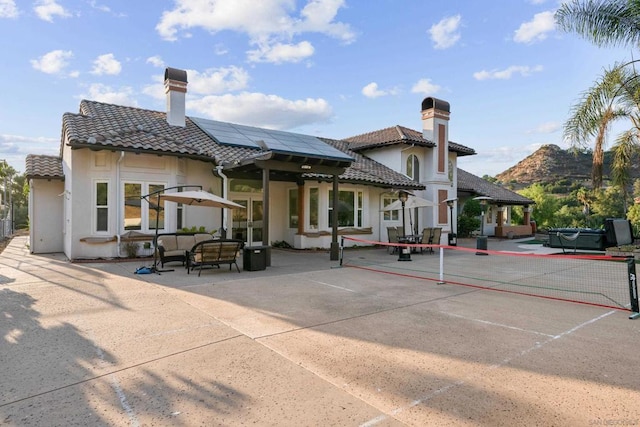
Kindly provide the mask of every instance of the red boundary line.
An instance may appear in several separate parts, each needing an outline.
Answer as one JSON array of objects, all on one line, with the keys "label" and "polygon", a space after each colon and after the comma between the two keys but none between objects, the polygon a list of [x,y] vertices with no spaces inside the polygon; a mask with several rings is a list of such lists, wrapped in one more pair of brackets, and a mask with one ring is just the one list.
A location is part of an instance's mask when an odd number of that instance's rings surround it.
[{"label": "red boundary line", "polygon": [[373,245],[409,247],[428,248],[440,248],[477,253],[479,252],[488,254],[492,254],[506,256],[532,257],[553,258],[567,259],[598,260],[625,261],[624,257],[608,255],[582,255],[560,254],[538,254],[511,252],[490,250],[484,250],[454,246],[431,244],[418,244],[396,243],[381,242],[355,238],[345,236],[344,239]]},{"label": "red boundary line", "polygon": [[[474,288],[478,289],[508,293],[539,298],[573,303],[599,307],[603,308],[607,308],[625,311],[630,311],[632,310],[621,307],[605,305],[605,304],[592,303],[581,301],[557,297],[553,297],[534,294],[510,290],[493,288],[484,286],[476,285],[453,281],[445,281],[446,284],[451,284]],[[360,269],[397,276],[432,281],[440,281],[439,279],[435,279],[402,273],[398,273],[381,270],[377,270],[372,268],[352,265],[344,265],[347,267]]]}]

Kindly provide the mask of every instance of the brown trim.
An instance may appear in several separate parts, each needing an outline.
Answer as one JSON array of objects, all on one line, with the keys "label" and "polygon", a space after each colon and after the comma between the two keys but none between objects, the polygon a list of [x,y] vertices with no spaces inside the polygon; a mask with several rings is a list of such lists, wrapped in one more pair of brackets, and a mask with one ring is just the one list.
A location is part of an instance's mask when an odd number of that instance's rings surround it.
[{"label": "brown trim", "polygon": [[446,143],[445,136],[446,127],[442,124],[438,124],[438,167],[437,171],[441,173],[445,173],[445,160],[446,154],[445,147]]},{"label": "brown trim", "polygon": [[448,197],[448,190],[443,190],[439,189],[438,192],[438,219],[437,224],[444,224],[448,222],[447,214],[448,206],[444,202]]}]

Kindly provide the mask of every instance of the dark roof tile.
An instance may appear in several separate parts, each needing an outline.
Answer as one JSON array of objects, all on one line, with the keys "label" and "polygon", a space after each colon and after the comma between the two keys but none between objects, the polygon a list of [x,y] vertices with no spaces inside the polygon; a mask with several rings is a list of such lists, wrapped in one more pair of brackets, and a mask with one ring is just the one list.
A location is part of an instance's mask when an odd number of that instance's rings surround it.
[{"label": "dark roof tile", "polygon": [[[421,132],[401,126],[397,125],[391,127],[359,135],[343,139],[348,142],[351,149],[358,152],[368,149],[399,144],[412,144],[427,147],[435,147],[435,143],[424,138]],[[475,150],[457,143],[449,141],[449,151],[456,152],[458,156],[475,155]]]},{"label": "dark roof tile", "polygon": [[489,196],[494,200],[490,201],[494,204],[529,205],[536,203],[532,200],[527,198],[519,194],[492,183],[459,168],[457,170],[457,177],[458,191],[464,191],[482,196]]},{"label": "dark roof tile", "polygon": [[61,157],[56,156],[40,155],[30,154],[26,158],[26,169],[25,174],[28,179],[64,179]]}]

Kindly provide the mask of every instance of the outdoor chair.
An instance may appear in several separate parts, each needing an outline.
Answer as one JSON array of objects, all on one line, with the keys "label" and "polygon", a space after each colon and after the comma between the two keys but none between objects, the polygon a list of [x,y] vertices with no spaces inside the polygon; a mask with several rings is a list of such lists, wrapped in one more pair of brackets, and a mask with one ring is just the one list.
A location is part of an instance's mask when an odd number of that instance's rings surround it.
[{"label": "outdoor chair", "polygon": [[[440,227],[434,227],[432,233],[431,238],[429,243],[435,245],[440,245],[441,241],[442,228]],[[433,252],[433,247],[430,247],[430,252]]]},{"label": "outdoor chair", "polygon": [[[397,227],[387,227],[388,239],[389,243],[395,244],[399,243],[399,236]],[[394,246],[388,246],[388,252],[391,253],[392,254],[397,252],[398,250],[398,246],[392,245]],[[389,251],[390,248],[390,252]]]},{"label": "outdoor chair", "polygon": [[[424,244],[430,244],[431,242],[432,237],[433,229],[432,227],[427,227],[423,229],[422,234],[421,243]],[[431,253],[433,252],[432,248],[428,248],[422,247],[420,249],[421,253],[423,253],[425,249],[429,252]]]}]

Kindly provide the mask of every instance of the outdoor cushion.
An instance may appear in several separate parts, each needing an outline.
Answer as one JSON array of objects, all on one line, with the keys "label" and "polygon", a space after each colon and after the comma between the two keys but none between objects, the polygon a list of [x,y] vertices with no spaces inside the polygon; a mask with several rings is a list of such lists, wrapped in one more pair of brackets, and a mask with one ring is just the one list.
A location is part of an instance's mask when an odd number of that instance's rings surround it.
[{"label": "outdoor cushion", "polygon": [[177,249],[180,249],[185,251],[191,249],[195,243],[195,240],[193,235],[178,235],[177,238]]},{"label": "outdoor cushion", "polygon": [[159,246],[163,246],[165,249],[165,251],[173,251],[177,249],[178,248],[175,236],[163,236],[162,238],[158,240],[158,242]]}]

